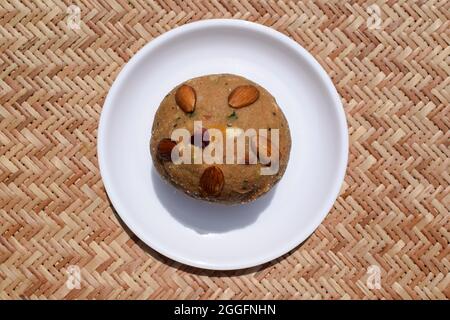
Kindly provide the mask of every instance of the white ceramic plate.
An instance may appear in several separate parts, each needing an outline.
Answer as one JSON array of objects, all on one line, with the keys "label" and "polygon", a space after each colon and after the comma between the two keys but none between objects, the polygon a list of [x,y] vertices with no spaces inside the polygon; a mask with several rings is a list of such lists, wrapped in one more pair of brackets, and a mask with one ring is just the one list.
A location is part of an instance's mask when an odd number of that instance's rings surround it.
[{"label": "white ceramic plate", "polygon": [[[316,229],[332,206],[337,196],[345,174],[348,151],[348,133],[344,112],[338,95],[330,79],[315,59],[297,43],[277,31],[257,24],[236,20],[208,20],[179,27],[153,40],[138,52],[125,66],[113,84],[103,107],[98,134],[98,152],[101,174],[110,200],[122,219],[137,236],[158,252],[182,263],[208,269],[236,269],[254,266],[274,259],[294,248],[303,241]],[[149,151],[149,142],[154,114],[164,96],[178,84],[190,78],[213,73],[232,73],[241,75],[260,84],[273,94],[288,119],[292,137],[292,148],[288,167],[279,184],[265,196],[250,204],[238,206],[212,204],[190,198],[163,182],[154,169]]]}]

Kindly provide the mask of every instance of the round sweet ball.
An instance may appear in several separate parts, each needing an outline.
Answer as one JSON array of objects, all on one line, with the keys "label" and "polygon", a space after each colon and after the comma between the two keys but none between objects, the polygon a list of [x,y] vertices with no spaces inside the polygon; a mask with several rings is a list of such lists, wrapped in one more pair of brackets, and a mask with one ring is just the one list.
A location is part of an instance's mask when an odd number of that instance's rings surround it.
[{"label": "round sweet ball", "polygon": [[157,171],[165,180],[191,197],[207,201],[234,204],[250,202],[265,194],[282,178],[288,163],[291,145],[291,140],[288,122],[273,96],[261,86],[243,77],[230,74],[214,74],[191,79],[177,86],[164,97],[156,113],[151,133],[150,150],[154,165]]}]

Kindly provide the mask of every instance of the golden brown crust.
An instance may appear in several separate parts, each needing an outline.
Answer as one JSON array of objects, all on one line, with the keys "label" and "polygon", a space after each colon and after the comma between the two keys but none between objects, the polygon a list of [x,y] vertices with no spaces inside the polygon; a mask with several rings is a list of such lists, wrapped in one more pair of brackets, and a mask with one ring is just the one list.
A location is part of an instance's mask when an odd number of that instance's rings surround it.
[{"label": "golden brown crust", "polygon": [[[184,82],[196,91],[196,104],[194,113],[190,114],[183,111],[176,103],[175,94],[178,87],[173,89],[162,101],[156,113],[152,129],[152,135],[150,143],[150,150],[155,167],[162,177],[179,189],[192,197],[215,202],[220,202],[229,204],[250,202],[269,191],[281,178],[285,171],[289,157],[291,142],[288,124],[284,115],[269,92],[260,86],[242,77],[228,74],[201,76]],[[279,129],[279,141],[280,165],[278,173],[274,175],[260,175],[261,164],[213,164],[222,171],[225,182],[219,195],[209,196],[202,192],[200,185],[200,178],[205,170],[212,165],[205,164],[175,164],[169,161],[163,161],[157,155],[157,147],[160,140],[170,138],[172,131],[177,128],[186,128],[193,134],[193,123],[198,120],[202,120],[204,127],[224,130],[229,126],[240,128],[244,130],[250,128],[261,129]],[[240,85],[253,85],[259,90],[259,97],[254,103],[239,109],[234,109],[228,105],[228,97],[231,91]]]}]

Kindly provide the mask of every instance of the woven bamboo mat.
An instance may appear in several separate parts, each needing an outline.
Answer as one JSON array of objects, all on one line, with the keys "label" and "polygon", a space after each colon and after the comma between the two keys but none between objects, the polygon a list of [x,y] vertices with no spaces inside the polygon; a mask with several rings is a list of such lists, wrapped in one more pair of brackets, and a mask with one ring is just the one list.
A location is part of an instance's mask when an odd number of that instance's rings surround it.
[{"label": "woven bamboo mat", "polygon": [[[129,0],[73,1],[47,0],[34,1],[2,0],[0,6],[0,222],[0,298],[65,299],[100,298],[205,299],[289,298],[446,299],[450,297],[449,167],[450,43],[450,4],[447,0],[415,1],[344,1],[200,0]],[[155,37],[175,27],[192,21],[211,18],[236,18],[258,22],[285,33],[311,52],[331,76],[342,98],[348,120],[351,144],[348,169],[341,195],[326,219],[308,240],[287,255],[262,266],[235,272],[212,272],[184,266],[163,257],[144,245],[120,223],[108,200],[99,174],[96,151],[97,125],[105,96],[119,71],[135,52]]]}]

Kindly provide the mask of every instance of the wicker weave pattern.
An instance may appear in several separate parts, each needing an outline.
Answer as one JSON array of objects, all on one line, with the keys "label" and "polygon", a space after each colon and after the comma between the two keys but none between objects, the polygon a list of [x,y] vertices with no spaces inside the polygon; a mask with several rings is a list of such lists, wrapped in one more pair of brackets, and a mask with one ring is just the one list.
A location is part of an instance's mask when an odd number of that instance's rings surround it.
[{"label": "wicker weave pattern", "polygon": [[[376,1],[382,13],[379,29],[368,28],[368,7],[373,1],[345,1],[201,0],[72,1],[81,9],[80,29],[69,29],[70,0],[3,1],[0,8],[0,298],[66,298],[156,298],[231,299],[264,298],[379,298],[445,299],[450,297],[449,146],[450,66],[450,2],[445,0],[417,1]],[[144,245],[120,223],[108,200],[99,174],[96,152],[96,138],[99,115],[107,92],[121,68],[137,50],[155,37],[175,27],[192,21],[210,18],[234,18],[255,21],[287,34],[311,52],[331,76],[343,100],[349,125],[351,146],[348,169],[341,195],[324,222],[305,243],[289,254],[263,266],[236,272],[212,272],[186,267],[162,257]],[[81,288],[70,290],[66,283],[70,265],[77,265],[81,271]],[[381,289],[368,288],[367,271],[372,264],[381,268]]]}]

